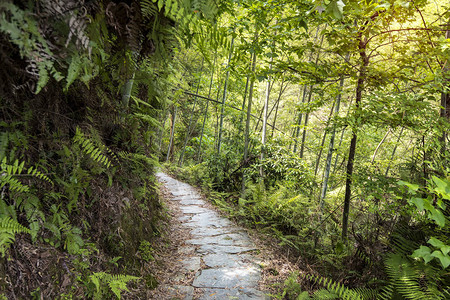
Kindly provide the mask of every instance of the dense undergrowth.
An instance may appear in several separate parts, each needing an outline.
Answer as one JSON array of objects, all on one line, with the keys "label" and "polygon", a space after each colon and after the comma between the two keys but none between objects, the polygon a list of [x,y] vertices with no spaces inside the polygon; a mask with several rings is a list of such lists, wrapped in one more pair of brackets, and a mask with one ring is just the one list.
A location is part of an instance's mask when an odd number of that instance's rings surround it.
[{"label": "dense undergrowth", "polygon": [[172,64],[172,56],[180,42],[176,37],[175,23],[179,22],[178,30],[193,20],[190,2],[182,14],[170,7],[174,2],[130,1],[1,1],[0,6],[0,153],[0,298],[15,299],[79,299],[143,298],[158,284],[152,273],[156,249],[162,247],[161,238],[164,214],[159,201],[154,173],[158,163],[153,156],[156,147],[155,134],[159,128],[157,119],[160,111],[165,109],[178,75],[177,66]]},{"label": "dense undergrowth", "polygon": [[[343,192],[339,178],[333,178],[331,184],[332,188],[322,208],[318,205],[319,189],[312,171],[303,161],[275,144],[266,148],[264,161],[255,160],[245,167],[237,158],[232,162],[211,161],[218,158],[215,154],[204,157],[204,162],[198,163],[192,160],[182,168],[166,163],[166,168],[178,177],[202,188],[214,203],[236,220],[263,233],[276,237],[280,244],[289,247],[292,260],[297,262],[298,271],[293,273],[279,289],[279,299],[382,299],[447,299],[449,295],[449,278],[447,270],[449,263],[448,234],[448,204],[450,196],[450,182],[447,177],[433,177],[423,186],[392,178],[371,178],[372,186],[367,184],[363,174],[358,186],[358,196],[372,201],[354,201],[351,218],[351,236],[343,242],[340,235]],[[246,188],[243,194],[241,188],[242,174],[245,174]],[[264,171],[264,178],[258,181],[261,165]],[[229,169],[221,169],[216,166],[235,166]],[[259,157],[259,153],[255,152],[253,157]],[[211,169],[213,163],[217,168]]]}]

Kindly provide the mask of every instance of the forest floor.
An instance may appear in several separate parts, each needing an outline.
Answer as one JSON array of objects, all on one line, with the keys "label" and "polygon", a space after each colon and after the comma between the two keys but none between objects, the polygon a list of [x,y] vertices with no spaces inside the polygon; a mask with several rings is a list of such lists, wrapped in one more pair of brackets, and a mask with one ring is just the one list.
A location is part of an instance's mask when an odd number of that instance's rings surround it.
[{"label": "forest floor", "polygon": [[294,264],[289,261],[287,252],[277,245],[275,241],[250,230],[240,227],[219,213],[215,207],[193,187],[174,179],[163,173],[158,173],[157,177],[161,184],[161,193],[163,204],[169,216],[164,234],[165,246],[160,249],[155,249],[156,264],[152,266],[153,272],[159,283],[158,287],[151,293],[152,299],[270,299],[280,292],[283,283],[291,272],[295,270]]}]

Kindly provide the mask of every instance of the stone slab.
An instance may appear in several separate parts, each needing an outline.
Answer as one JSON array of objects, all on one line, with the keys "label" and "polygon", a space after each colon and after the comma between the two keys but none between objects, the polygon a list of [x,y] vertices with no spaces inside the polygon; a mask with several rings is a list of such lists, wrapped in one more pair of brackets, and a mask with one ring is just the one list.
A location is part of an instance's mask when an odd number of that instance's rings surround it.
[{"label": "stone slab", "polygon": [[228,233],[230,234],[225,234],[213,236],[208,236],[198,237],[185,242],[196,245],[213,244],[224,245],[228,245],[243,246],[252,247],[253,245],[248,236],[244,235],[240,233]]},{"label": "stone slab", "polygon": [[202,257],[203,261],[207,267],[212,268],[216,268],[225,267],[229,268],[238,267],[243,265],[246,263],[237,255],[227,254],[221,253],[223,254],[217,254],[213,253],[215,254],[208,254]]},{"label": "stone slab", "polygon": [[227,246],[219,245],[204,244],[206,245],[201,245],[199,249],[197,250],[198,252],[203,254],[212,253],[220,254],[221,253],[227,253],[234,254],[247,252],[257,249],[253,247],[234,246],[232,245]]},{"label": "stone slab", "polygon": [[240,267],[238,268],[229,268],[207,269],[202,270],[201,274],[194,279],[193,286],[201,288],[226,288],[230,289],[241,288],[255,288],[257,285],[260,278],[260,272],[258,268],[254,267]]},{"label": "stone slab", "polygon": [[193,214],[197,215],[200,214],[207,213],[208,210],[205,208],[198,206],[191,205],[189,206],[180,206],[181,211],[186,214]]},{"label": "stone slab", "polygon": [[199,270],[201,266],[201,262],[200,257],[199,257],[193,256],[195,257],[190,257],[183,260],[182,259],[183,268],[188,271],[195,271]]},{"label": "stone slab", "polygon": [[180,201],[181,206],[182,205],[204,205],[205,203],[205,201],[200,199],[196,199],[186,198]]},{"label": "stone slab", "polygon": [[167,286],[164,288],[167,294],[168,298],[169,299],[192,300],[193,298],[194,292],[194,288],[191,286],[173,285],[175,286]]},{"label": "stone slab", "polygon": [[209,227],[196,227],[198,228],[194,228],[190,231],[193,237],[202,236],[212,236],[224,234],[229,233],[238,232],[240,228],[234,227],[223,227],[219,228]]},{"label": "stone slab", "polygon": [[198,300],[229,300],[233,299],[246,300],[263,300],[270,299],[270,297],[263,295],[265,294],[253,288],[233,289],[228,289],[210,288],[200,289],[204,293]]}]

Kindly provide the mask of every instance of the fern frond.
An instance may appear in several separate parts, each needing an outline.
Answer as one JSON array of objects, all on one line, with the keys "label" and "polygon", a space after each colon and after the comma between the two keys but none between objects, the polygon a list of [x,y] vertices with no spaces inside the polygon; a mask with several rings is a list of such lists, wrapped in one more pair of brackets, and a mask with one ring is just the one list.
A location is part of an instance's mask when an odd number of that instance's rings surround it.
[{"label": "fern frond", "polygon": [[52,181],[44,174],[39,171],[34,167],[30,167],[25,171],[24,165],[25,163],[24,161],[20,162],[17,158],[13,164],[9,164],[8,165],[6,155],[0,163],[0,188],[8,184],[8,186],[11,191],[22,192],[29,192],[29,187],[23,184],[16,178],[13,176],[23,175],[27,175],[39,178],[48,182],[52,183]]},{"label": "fern frond", "polygon": [[376,291],[369,289],[361,288],[352,290],[346,287],[342,284],[334,281],[331,279],[320,276],[306,274],[305,276],[308,280],[312,281],[317,284],[325,288],[318,291],[314,294],[314,299],[334,299],[357,300],[365,300],[376,299]]},{"label": "fern frond", "polygon": [[[419,266],[415,265],[404,255],[397,253],[389,254],[385,262],[385,266],[386,272],[390,280],[390,284],[382,290],[380,295],[381,299],[389,299],[396,291],[406,299],[444,299],[444,295],[443,292],[439,291],[436,285],[436,281],[431,278],[429,272],[437,273],[437,270],[433,271],[430,266]],[[427,272],[426,268],[430,268],[431,269]]]},{"label": "fern frond", "polygon": [[[95,146],[93,142],[83,134],[79,128],[77,126],[75,135],[73,139],[74,143],[79,145],[83,152],[88,155],[93,160],[101,164],[107,168],[111,167],[111,163],[108,157],[103,154],[101,149],[100,148]],[[105,148],[107,147],[103,147],[101,148]]]},{"label": "fern frond", "polygon": [[20,233],[30,233],[30,230],[19,223],[15,220],[8,217],[0,217],[0,253],[1,257],[4,257],[6,252],[9,247],[15,240],[15,234]]},{"label": "fern frond", "polygon": [[126,275],[122,274],[114,275],[104,272],[96,272],[89,276],[91,281],[95,286],[97,292],[93,299],[102,299],[107,295],[102,295],[102,286],[107,285],[117,298],[121,300],[121,293],[124,291],[128,291],[127,283],[133,280],[138,280],[141,278],[136,276]]}]

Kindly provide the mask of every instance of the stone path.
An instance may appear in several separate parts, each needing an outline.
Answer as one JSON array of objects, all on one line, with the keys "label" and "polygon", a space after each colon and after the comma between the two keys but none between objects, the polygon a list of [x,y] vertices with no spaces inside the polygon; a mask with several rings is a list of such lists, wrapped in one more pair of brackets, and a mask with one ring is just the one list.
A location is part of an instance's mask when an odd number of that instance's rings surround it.
[{"label": "stone path", "polygon": [[177,202],[183,214],[179,219],[185,227],[190,229],[191,239],[186,241],[186,245],[178,250],[182,265],[185,270],[196,272],[192,286],[175,285],[167,288],[167,293],[174,299],[193,299],[194,289],[198,289],[204,294],[198,299],[245,299],[267,299],[261,291],[256,289],[261,275],[260,267],[251,253],[255,248],[245,231],[236,226],[213,210],[206,207],[205,202],[191,186],[174,179],[163,173],[156,173],[157,178],[174,196],[172,200]]}]

